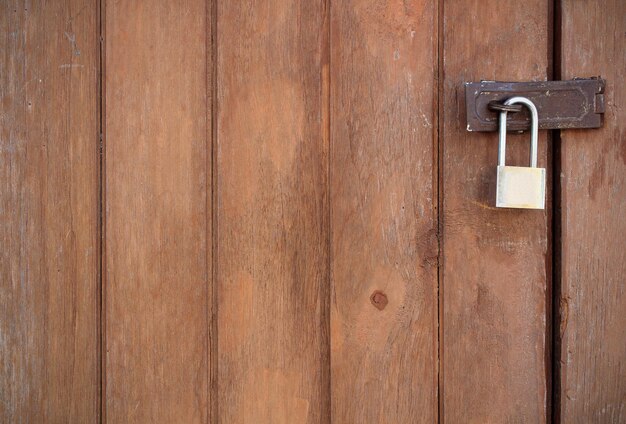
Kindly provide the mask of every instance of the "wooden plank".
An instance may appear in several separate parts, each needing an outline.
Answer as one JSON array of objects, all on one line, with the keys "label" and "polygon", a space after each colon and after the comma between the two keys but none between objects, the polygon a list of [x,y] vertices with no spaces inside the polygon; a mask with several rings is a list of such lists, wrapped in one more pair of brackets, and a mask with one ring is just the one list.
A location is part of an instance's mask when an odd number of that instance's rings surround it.
[{"label": "wooden plank", "polygon": [[[547,417],[546,360],[546,294],[550,260],[546,211],[495,209],[495,193],[497,154],[497,134],[466,133],[462,116],[463,82],[483,80],[516,81],[544,80],[547,76],[549,53],[550,2],[546,0],[530,0],[522,2],[505,2],[497,0],[469,0],[445,3],[443,21],[443,97],[442,101],[443,185],[442,352],[441,362],[442,388],[442,418],[447,422],[545,422]],[[529,143],[528,135],[508,137],[507,154],[508,163],[527,167]],[[541,131],[539,142],[539,167],[547,167],[547,134]]]},{"label": "wooden plank", "polygon": [[335,422],[387,422],[392,423],[435,422],[437,418],[437,261],[438,250],[436,109],[435,105],[437,57],[437,2],[422,0],[383,2],[371,0],[347,0],[331,3],[331,171],[332,293],[331,313],[332,417]]},{"label": "wooden plank", "polygon": [[99,411],[99,350],[98,203],[99,159],[98,76],[99,72],[98,11],[93,2],[76,0],[44,3],[39,2],[3,1],[0,5],[0,423],[40,422],[97,422]]},{"label": "wooden plank", "polygon": [[207,422],[209,406],[209,306],[211,302],[211,209],[210,196],[211,164],[210,95],[207,91],[207,71],[210,67],[207,41],[209,1],[191,0],[181,4],[173,2],[139,2],[127,0],[106,2],[106,66],[105,79],[106,101],[105,173],[106,179],[105,261],[106,301],[106,420],[113,422]]},{"label": "wooden plank", "polygon": [[611,423],[626,422],[626,287],[626,251],[623,246],[626,235],[626,91],[623,84],[626,77],[626,57],[624,53],[626,20],[626,3],[621,0],[591,0],[583,1],[563,0],[562,5],[562,55],[561,70],[563,78],[597,75],[607,79],[605,99],[606,109],[604,128],[598,130],[561,132],[561,180],[562,202],[561,225],[562,229],[561,250],[562,289],[560,303],[562,345],[561,350],[560,414],[562,422],[573,423],[604,422]]},{"label": "wooden plank", "polygon": [[299,2],[271,0],[263,2],[219,2],[217,13],[217,66],[218,107],[217,122],[217,202],[218,359],[219,419],[226,423],[255,422],[290,423],[327,422],[329,418],[328,323],[328,195],[327,78],[326,48],[327,2],[320,0]]}]

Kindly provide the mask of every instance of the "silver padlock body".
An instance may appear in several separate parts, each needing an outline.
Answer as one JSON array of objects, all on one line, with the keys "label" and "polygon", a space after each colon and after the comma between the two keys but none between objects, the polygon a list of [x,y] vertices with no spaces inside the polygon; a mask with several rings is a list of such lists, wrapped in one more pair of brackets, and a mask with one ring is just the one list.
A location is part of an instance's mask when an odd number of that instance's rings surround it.
[{"label": "silver padlock body", "polygon": [[497,171],[496,207],[505,208],[544,209],[545,205],[546,170],[542,168],[521,167],[511,166],[498,166]]}]

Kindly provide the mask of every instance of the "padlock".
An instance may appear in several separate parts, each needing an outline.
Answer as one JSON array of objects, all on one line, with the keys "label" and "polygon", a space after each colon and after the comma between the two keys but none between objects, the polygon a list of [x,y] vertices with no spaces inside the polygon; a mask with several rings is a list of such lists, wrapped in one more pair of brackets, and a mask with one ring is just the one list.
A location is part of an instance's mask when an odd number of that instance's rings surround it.
[{"label": "padlock", "polygon": [[538,125],[538,112],[533,102],[524,97],[513,97],[504,102],[505,105],[524,104],[531,112],[531,135],[530,158],[530,167],[506,166],[506,137],[507,111],[501,111],[499,117],[499,144],[496,191],[496,207],[503,208],[545,209],[546,169],[537,167]]}]

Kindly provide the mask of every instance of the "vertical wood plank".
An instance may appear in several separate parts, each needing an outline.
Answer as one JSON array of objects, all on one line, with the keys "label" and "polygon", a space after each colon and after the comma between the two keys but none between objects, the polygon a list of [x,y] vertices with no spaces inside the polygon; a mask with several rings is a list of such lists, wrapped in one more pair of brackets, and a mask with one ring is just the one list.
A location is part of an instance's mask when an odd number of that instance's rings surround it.
[{"label": "vertical wood plank", "polygon": [[106,199],[105,243],[106,291],[106,420],[112,422],[206,422],[208,418],[209,328],[211,234],[210,189],[210,95],[207,91],[207,71],[210,67],[207,18],[210,2],[190,0],[183,3],[163,1],[152,2],[108,1],[106,7],[105,123],[106,127],[105,157]]},{"label": "vertical wood plank", "polygon": [[560,414],[562,422],[573,423],[604,422],[611,423],[626,422],[626,250],[623,243],[626,237],[626,91],[624,84],[626,77],[626,3],[621,0],[588,0],[584,1],[562,0],[561,72],[564,79],[600,75],[607,79],[605,99],[606,109],[604,128],[597,130],[561,131],[561,169],[562,210],[561,267],[562,273],[560,306],[562,343],[561,350]]},{"label": "vertical wood plank", "polygon": [[331,167],[332,289],[331,315],[332,415],[334,422],[435,422],[437,418],[437,254],[437,171],[435,81],[437,66],[437,2],[418,0],[382,2],[370,0],[348,0],[331,3]]},{"label": "vertical wood plank", "polygon": [[[484,80],[515,81],[545,80],[547,76],[550,17],[548,0],[509,1],[489,0],[455,0],[444,3],[444,14],[442,134],[443,152],[443,188],[442,353],[441,369],[443,394],[442,417],[446,422],[545,422],[547,413],[546,364],[546,292],[550,260],[547,236],[547,212],[494,208],[497,155],[497,133],[478,134],[466,132],[463,118],[464,82]],[[508,137],[507,163],[527,167],[529,135]],[[547,167],[547,135],[542,131],[539,141],[539,167]]]},{"label": "vertical wood plank", "polygon": [[4,1],[0,3],[0,423],[40,422],[97,422],[99,407],[99,326],[98,231],[99,137],[98,94],[99,57],[97,3],[80,0],[48,2]]},{"label": "vertical wood plank", "polygon": [[217,124],[217,209],[218,354],[219,419],[224,423],[258,422],[284,423],[327,422],[329,418],[328,385],[328,182],[327,91],[326,86],[327,2],[319,0],[298,2],[271,0],[262,2],[223,1],[218,3],[217,26],[218,53],[217,66],[218,105]]}]

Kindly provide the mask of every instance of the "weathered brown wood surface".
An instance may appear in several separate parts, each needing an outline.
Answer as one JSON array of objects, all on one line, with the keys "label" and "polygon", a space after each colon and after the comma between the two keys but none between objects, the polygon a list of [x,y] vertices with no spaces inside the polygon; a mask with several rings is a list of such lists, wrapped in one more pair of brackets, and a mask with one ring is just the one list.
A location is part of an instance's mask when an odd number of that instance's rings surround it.
[{"label": "weathered brown wood surface", "polygon": [[331,183],[332,277],[331,315],[332,417],[336,423],[379,422],[435,422],[437,414],[437,205],[437,124],[434,96],[436,92],[437,10],[436,2],[420,0],[387,3],[369,0],[331,2]]},{"label": "weathered brown wood surface", "polygon": [[216,185],[217,228],[218,340],[217,382],[219,419],[224,423],[259,422],[286,423],[327,422],[329,417],[328,303],[329,299],[328,141],[327,84],[327,2],[319,0],[300,2],[273,0],[264,2],[217,2],[217,85],[218,89]]},{"label": "weathered brown wood surface", "polygon": [[562,131],[561,135],[562,251],[561,331],[562,336],[561,353],[560,414],[562,423],[626,423],[626,114],[626,52],[626,3],[621,0],[589,0],[585,1],[563,0],[562,5],[562,78],[602,75],[607,81],[605,98],[606,108],[604,129],[592,131]]},{"label": "weathered brown wood surface", "polygon": [[[549,2],[545,0],[515,2],[492,0],[446,1],[443,11],[443,44],[442,129],[443,159],[442,163],[443,227],[443,265],[440,284],[442,300],[442,354],[440,371],[442,376],[442,418],[447,422],[544,422],[547,416],[546,359],[546,292],[549,269],[547,211],[511,210],[494,208],[497,156],[497,133],[467,133],[462,120],[463,100],[463,82],[480,80],[521,81],[547,79],[548,55]],[[507,163],[528,166],[529,135],[508,137]],[[547,135],[542,133],[539,140],[539,167],[546,167]]]},{"label": "weathered brown wood surface", "polygon": [[60,1],[43,4],[39,2],[5,1],[0,3],[0,423],[51,422],[97,422],[99,410],[99,383],[98,184],[99,173],[98,144],[98,12],[85,1]]},{"label": "weathered brown wood surface", "polygon": [[211,69],[207,41],[209,2],[194,0],[181,3],[125,1],[106,1],[105,142],[105,301],[106,307],[105,418],[112,423],[152,422],[207,422],[209,402],[209,309],[211,289],[211,206],[209,196],[211,179],[210,93],[207,89],[207,69]]},{"label": "weathered brown wood surface", "polygon": [[[13,1],[0,3],[0,422],[168,422],[283,423],[544,422],[552,416],[566,423],[626,422],[625,218],[626,214],[626,54],[626,4],[619,0],[438,1],[310,0],[144,2],[63,0],[44,5]],[[555,242],[561,325],[556,333],[558,363],[550,363],[551,319],[551,211],[495,209],[497,134],[465,132],[462,83],[479,79],[521,81],[550,79],[554,47],[562,79],[600,75],[607,79],[605,127],[601,130],[563,131],[560,137],[560,208]],[[508,164],[526,164],[529,136],[509,136]],[[539,165],[553,171],[547,132],[540,133]],[[562,28],[553,28],[552,6],[556,4]],[[99,131],[106,141],[100,155]]]}]

